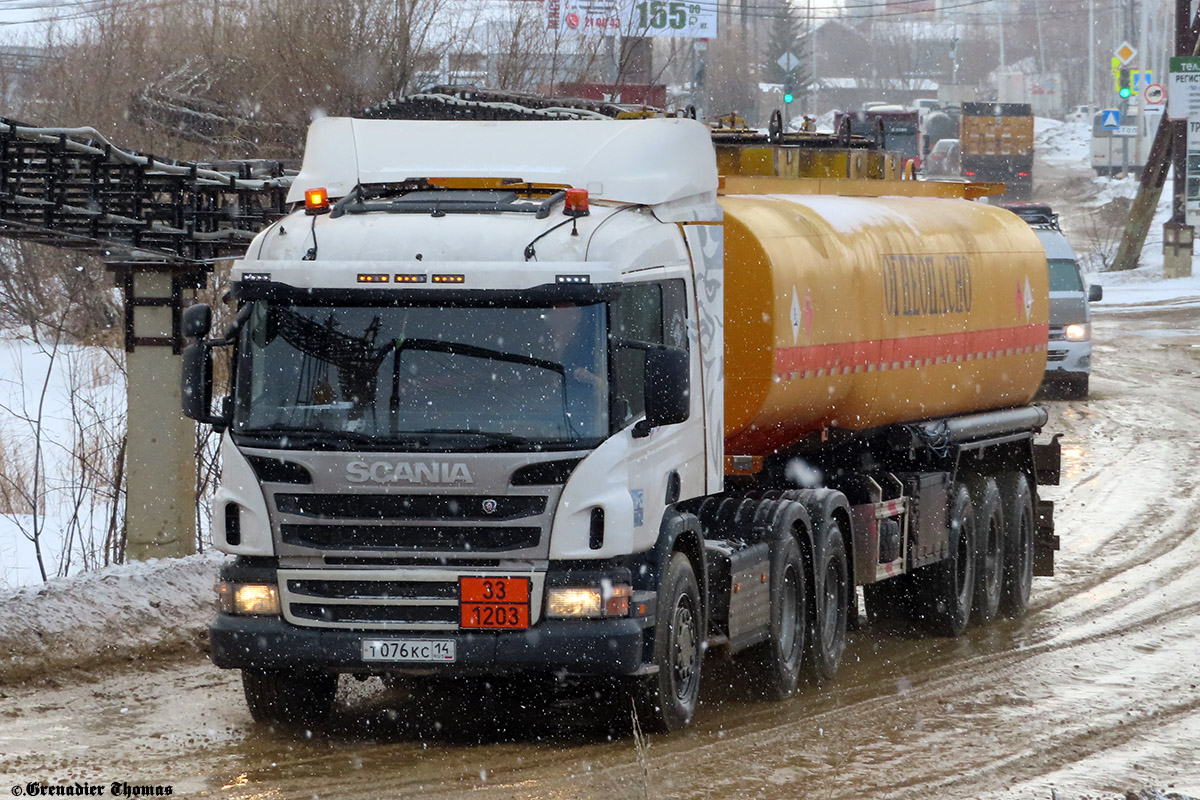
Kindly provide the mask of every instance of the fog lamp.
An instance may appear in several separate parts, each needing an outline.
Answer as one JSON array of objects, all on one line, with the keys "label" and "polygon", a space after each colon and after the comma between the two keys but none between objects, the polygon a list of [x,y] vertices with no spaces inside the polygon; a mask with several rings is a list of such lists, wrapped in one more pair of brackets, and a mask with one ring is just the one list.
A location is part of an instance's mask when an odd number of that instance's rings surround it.
[{"label": "fog lamp", "polygon": [[238,615],[280,615],[280,606],[277,587],[270,584],[233,584],[224,582],[217,584],[220,608],[223,612]]},{"label": "fog lamp", "polygon": [[1089,324],[1085,323],[1083,324],[1071,324],[1066,326],[1064,330],[1064,336],[1066,340],[1073,341],[1083,341],[1088,339],[1090,335]]},{"label": "fog lamp", "polygon": [[547,616],[561,618],[582,618],[599,616],[602,608],[602,601],[601,590],[597,587],[551,587],[547,593]]},{"label": "fog lamp", "polygon": [[547,590],[546,613],[547,618],[595,618],[609,616],[627,616],[629,611],[629,602],[632,595],[631,587],[623,584],[615,585],[607,584],[596,587],[552,587]]}]

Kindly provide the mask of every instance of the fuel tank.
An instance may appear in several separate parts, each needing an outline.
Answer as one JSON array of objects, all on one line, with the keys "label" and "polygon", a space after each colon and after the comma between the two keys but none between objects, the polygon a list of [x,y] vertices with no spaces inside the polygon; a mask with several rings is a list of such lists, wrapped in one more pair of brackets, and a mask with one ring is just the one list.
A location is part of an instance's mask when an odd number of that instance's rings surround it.
[{"label": "fuel tank", "polygon": [[729,195],[721,198],[725,219],[725,426],[727,455],[769,455],[825,428],[861,430],[889,424],[1025,404],[1032,399],[1044,374],[1048,334],[1048,279],[1045,253],[1031,228],[1011,212],[967,200],[930,197],[854,197],[807,195]]}]

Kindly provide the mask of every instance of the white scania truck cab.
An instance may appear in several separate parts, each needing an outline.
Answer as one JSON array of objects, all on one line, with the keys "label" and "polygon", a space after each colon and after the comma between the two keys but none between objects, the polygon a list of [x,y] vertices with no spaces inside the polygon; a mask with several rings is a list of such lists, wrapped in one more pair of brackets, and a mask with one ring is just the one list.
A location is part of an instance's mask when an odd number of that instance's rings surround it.
[{"label": "white scania truck cab", "polygon": [[[213,347],[231,346],[234,391],[222,415],[209,415],[207,386],[185,383],[193,416],[222,425],[223,477],[215,498],[214,539],[218,548],[239,558],[222,575],[224,613],[213,625],[212,658],[220,666],[243,668],[252,710],[267,719],[326,702],[334,671],[426,669],[443,661],[462,672],[536,669],[637,675],[655,615],[656,582],[678,537],[701,541],[667,506],[723,488],[720,337],[721,251],[716,168],[707,129],[686,119],[612,123],[405,123],[420,152],[396,154],[387,121],[325,119],[314,124],[290,200],[308,202],[261,233],[232,271],[238,318],[226,340],[207,340],[187,351],[195,374],[205,374]],[[683,664],[697,657],[705,633],[698,599],[684,593],[675,640]],[[186,332],[203,336],[208,324],[203,306],[188,315]]]}]

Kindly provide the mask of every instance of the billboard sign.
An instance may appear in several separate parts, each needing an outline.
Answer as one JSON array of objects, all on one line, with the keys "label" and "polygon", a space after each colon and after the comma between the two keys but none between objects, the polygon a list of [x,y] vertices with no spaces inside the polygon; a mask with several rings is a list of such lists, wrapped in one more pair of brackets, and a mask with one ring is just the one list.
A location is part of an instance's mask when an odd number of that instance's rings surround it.
[{"label": "billboard sign", "polygon": [[545,0],[547,29],[552,31],[585,35],[618,35],[632,37],[694,38],[715,38],[717,34],[717,4],[690,2],[686,0]]}]

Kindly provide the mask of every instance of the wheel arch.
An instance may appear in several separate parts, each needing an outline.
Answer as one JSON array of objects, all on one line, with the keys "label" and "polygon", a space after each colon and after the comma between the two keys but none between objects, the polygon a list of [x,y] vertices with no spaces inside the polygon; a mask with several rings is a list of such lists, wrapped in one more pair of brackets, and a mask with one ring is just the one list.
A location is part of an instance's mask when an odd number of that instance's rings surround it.
[{"label": "wheel arch", "polygon": [[682,552],[692,564],[700,589],[704,629],[707,630],[708,620],[711,605],[709,597],[709,575],[700,521],[698,515],[669,506],[664,514],[660,527],[660,533],[653,552],[652,562],[653,568],[652,584],[655,589],[665,574],[669,560],[675,552]]}]

